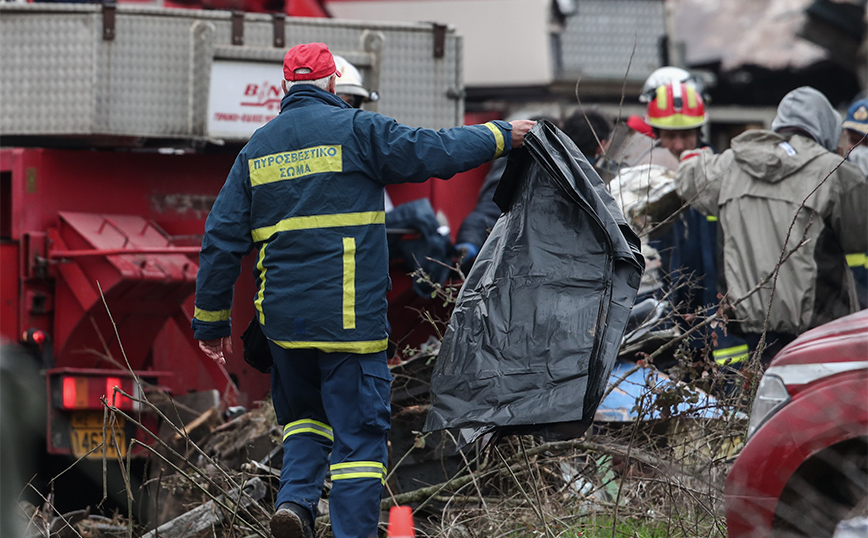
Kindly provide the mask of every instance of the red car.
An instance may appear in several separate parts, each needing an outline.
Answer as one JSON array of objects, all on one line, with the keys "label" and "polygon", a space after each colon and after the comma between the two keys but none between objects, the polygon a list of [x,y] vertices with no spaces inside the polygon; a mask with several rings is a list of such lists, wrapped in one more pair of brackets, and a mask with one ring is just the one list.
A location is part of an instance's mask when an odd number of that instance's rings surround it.
[{"label": "red car", "polygon": [[868,515],[868,309],[807,331],[779,353],[761,379],[751,412],[747,442],[728,475],[725,490],[729,538],[780,536],[805,536],[813,538],[833,535],[840,521]]}]

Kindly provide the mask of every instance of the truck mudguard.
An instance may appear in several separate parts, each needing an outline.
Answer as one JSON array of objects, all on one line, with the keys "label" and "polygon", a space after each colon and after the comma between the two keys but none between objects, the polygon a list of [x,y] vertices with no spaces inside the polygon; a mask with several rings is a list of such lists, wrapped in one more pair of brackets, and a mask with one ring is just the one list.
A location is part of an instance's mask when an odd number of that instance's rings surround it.
[{"label": "truck mudguard", "polygon": [[602,398],[637,292],[644,265],[638,239],[597,173],[571,140],[549,122],[541,120],[526,136],[524,150],[513,152],[494,198],[505,212],[495,224],[461,290],[437,359],[431,383],[431,405],[424,430],[456,429],[460,447],[486,434],[538,434],[549,440],[576,438],[587,429]]}]

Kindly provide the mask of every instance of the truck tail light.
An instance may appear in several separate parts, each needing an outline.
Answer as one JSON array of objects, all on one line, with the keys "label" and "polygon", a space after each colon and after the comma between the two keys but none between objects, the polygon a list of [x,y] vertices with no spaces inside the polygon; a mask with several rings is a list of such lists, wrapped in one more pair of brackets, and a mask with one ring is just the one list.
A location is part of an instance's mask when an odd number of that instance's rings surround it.
[{"label": "truck tail light", "polygon": [[47,335],[43,331],[36,329],[30,329],[22,334],[22,341],[28,344],[32,344],[40,346],[47,341]]},{"label": "truck tail light", "polygon": [[[122,388],[122,386],[120,378],[114,377],[106,378],[105,391],[108,403],[113,406],[119,407],[118,403],[123,403],[124,396],[114,391],[115,387]],[[120,398],[121,402],[117,402]]]},{"label": "truck tail light", "polygon": [[61,408],[68,410],[87,410],[102,409],[103,405],[101,400],[104,396],[107,403],[122,410],[132,410],[136,408],[136,402],[120,393],[115,391],[116,386],[128,394],[134,394],[134,383],[131,378],[92,376],[76,376],[68,375],[61,378],[61,396],[60,400]]},{"label": "truck tail light", "polygon": [[85,408],[87,401],[87,378],[66,377],[62,379],[62,407],[68,409]]}]

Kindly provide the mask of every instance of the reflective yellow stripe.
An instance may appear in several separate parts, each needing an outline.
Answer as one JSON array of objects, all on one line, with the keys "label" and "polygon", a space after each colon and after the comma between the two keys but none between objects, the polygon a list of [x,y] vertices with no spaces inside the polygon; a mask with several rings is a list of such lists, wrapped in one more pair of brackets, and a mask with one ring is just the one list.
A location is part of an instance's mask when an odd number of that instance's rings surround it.
[{"label": "reflective yellow stripe", "polygon": [[744,344],[742,345],[714,350],[712,354],[717,364],[733,364],[741,362],[749,358],[749,350],[748,345]]},{"label": "reflective yellow stripe", "polygon": [[499,127],[491,122],[483,124],[494,134],[496,145],[496,149],[495,154],[493,158],[498,158],[503,153],[504,147],[504,137]]},{"label": "reflective yellow stripe", "polygon": [[338,480],[362,478],[369,478],[378,479],[385,483],[386,468],[381,462],[361,461],[359,462],[346,462],[333,465],[330,466],[330,472],[332,481]]},{"label": "reflective yellow stripe", "polygon": [[367,354],[386,350],[388,345],[388,339],[368,341],[332,342],[300,341],[273,341],[278,345],[286,349],[316,349],[326,352],[341,352]]},{"label": "reflective yellow stripe", "polygon": [[385,223],[385,211],[370,211],[362,212],[294,217],[284,219],[274,225],[255,229],[251,231],[253,242],[265,241],[270,238],[273,234],[281,232],[348,226],[359,226]]},{"label": "reflective yellow stripe", "polygon": [[351,237],[343,237],[343,328],[346,329],[356,329],[355,303],[355,261],[356,247],[355,238]]},{"label": "reflective yellow stripe", "polygon": [[656,97],[657,101],[657,105],[658,109],[663,110],[668,109],[668,98],[665,86],[659,86],[656,91],[657,95]]},{"label": "reflective yellow stripe", "polygon": [[248,160],[248,168],[252,187],[284,180],[290,180],[319,173],[342,171],[342,149],[340,145],[326,145],[294,151],[273,154]]},{"label": "reflective yellow stripe", "polygon": [[710,215],[705,217],[708,222],[717,222],[718,220],[718,218],[716,216],[712,216]]},{"label": "reflective yellow stripe", "polygon": [[697,106],[697,95],[695,91],[687,85],[686,89],[686,93],[688,108],[692,109]]},{"label": "reflective yellow stripe", "polygon": [[288,424],[284,426],[284,433],[283,440],[285,441],[289,436],[302,433],[313,433],[327,438],[331,441],[334,441],[333,429],[327,424],[317,421],[309,419],[303,419]]},{"label": "reflective yellow stripe", "polygon": [[228,321],[230,318],[231,310],[209,311],[203,310],[195,306],[194,311],[194,318],[206,322]]},{"label": "reflective yellow stripe", "polygon": [[264,265],[265,251],[267,243],[264,243],[260,248],[257,266],[260,276],[260,285],[255,302],[255,307],[258,311],[260,324],[265,325],[265,321],[264,312],[262,308],[262,303],[264,299],[264,294],[266,279],[266,269]]},{"label": "reflective yellow stripe", "polygon": [[697,128],[701,127],[704,121],[704,117],[689,116],[679,113],[663,118],[649,118],[649,124],[657,128],[675,130],[684,130]]},{"label": "reflective yellow stripe", "polygon": [[868,255],[863,253],[859,254],[847,254],[846,257],[847,262],[850,267],[863,267],[868,268]]}]

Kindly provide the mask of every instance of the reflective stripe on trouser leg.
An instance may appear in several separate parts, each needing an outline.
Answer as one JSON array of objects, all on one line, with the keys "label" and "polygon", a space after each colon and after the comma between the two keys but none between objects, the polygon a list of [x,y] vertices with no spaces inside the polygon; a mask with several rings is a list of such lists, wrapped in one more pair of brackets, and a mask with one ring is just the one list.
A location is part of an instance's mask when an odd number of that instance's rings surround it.
[{"label": "reflective stripe on trouser leg", "polygon": [[737,364],[749,359],[749,348],[747,344],[744,344],[736,346],[713,350],[712,354],[715,361],[718,365]]},{"label": "reflective stripe on trouser leg", "polygon": [[276,506],[288,501],[304,506],[315,516],[327,470],[329,453],[332,449],[334,434],[328,422],[322,401],[320,370],[316,352],[312,350],[289,350],[268,342],[275,362],[272,371],[272,398],[278,423],[284,425],[284,455]]},{"label": "reflective stripe on trouser leg", "polygon": [[345,462],[329,466],[332,481],[367,478],[371,478],[379,480],[385,485],[386,468],[382,463],[374,462],[361,461],[359,462]]},{"label": "reflective stripe on trouser leg", "polygon": [[386,471],[388,434],[390,425],[390,408],[389,401],[391,376],[384,351],[373,354],[323,353],[319,354],[323,382],[322,387],[323,401],[330,424],[334,429],[335,439],[331,456],[331,468],[332,487],[329,497],[329,508],[334,538],[376,538],[380,503]]},{"label": "reflective stripe on trouser leg", "polygon": [[346,461],[330,466],[330,473],[332,484],[329,507],[332,518],[333,531],[336,538],[377,538],[376,532],[379,516],[379,508],[386,476],[386,467],[382,463],[374,461]]},{"label": "reflective stripe on trouser leg", "polygon": [[334,442],[334,436],[332,428],[326,424],[318,421],[307,419],[302,419],[286,425],[284,428],[283,440],[286,441],[289,436],[304,433],[312,433],[326,438],[330,442]]}]

